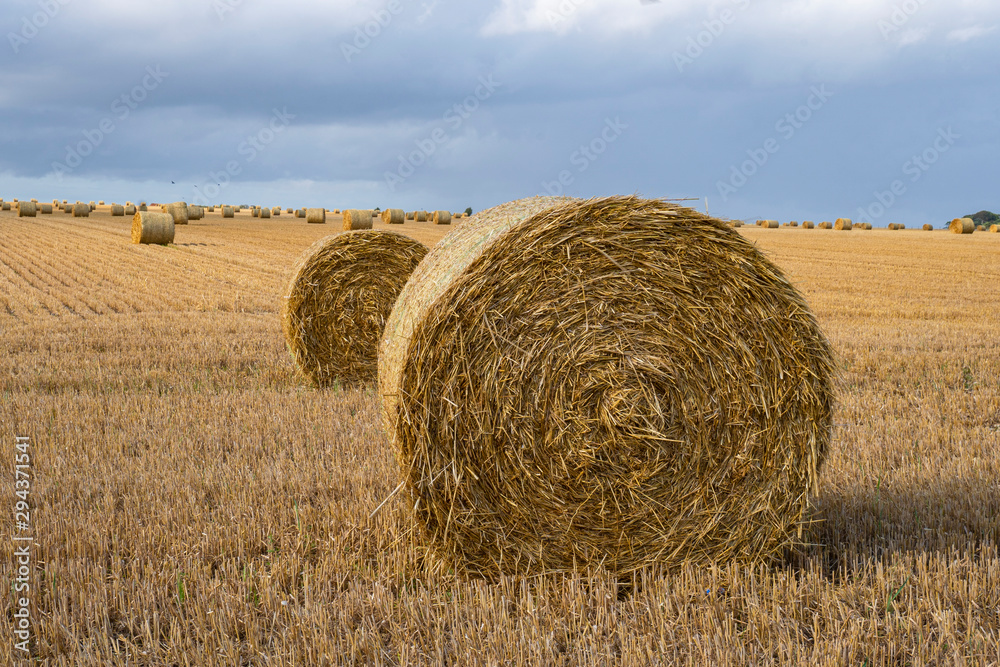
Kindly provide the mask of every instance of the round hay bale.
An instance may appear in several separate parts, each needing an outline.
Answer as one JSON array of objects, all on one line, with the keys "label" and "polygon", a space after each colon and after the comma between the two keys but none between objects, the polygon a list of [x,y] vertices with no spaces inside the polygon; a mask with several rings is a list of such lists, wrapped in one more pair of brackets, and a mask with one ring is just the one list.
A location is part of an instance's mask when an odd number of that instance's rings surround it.
[{"label": "round hay bale", "polygon": [[411,212],[413,211],[406,213],[406,219],[409,220],[413,220],[414,218],[415,212]]},{"label": "round hay bale", "polygon": [[125,207],[119,204],[112,204],[111,209],[111,215],[114,217],[121,217],[125,215]]},{"label": "round hay bale", "polygon": [[204,207],[197,205],[188,205],[188,220],[200,220],[204,218],[204,214],[205,212]]},{"label": "round hay bale", "polygon": [[427,222],[427,211],[414,211],[414,222]]},{"label": "round hay bale", "polygon": [[872,223],[863,223],[863,229],[867,230],[871,230],[874,228],[873,227]]},{"label": "round hay bale", "polygon": [[89,204],[81,203],[74,204],[72,209],[72,213],[74,217],[89,217],[91,210]]},{"label": "round hay bale", "polygon": [[807,229],[814,229],[815,225],[813,221],[803,221],[802,226],[802,228]]},{"label": "round hay bale", "polygon": [[53,214],[53,205],[48,203],[44,203],[39,205],[38,209],[40,214]]},{"label": "round hay bale", "polygon": [[797,538],[830,441],[833,363],[830,346],[803,298],[774,264],[726,223],[674,204],[632,196],[583,201],[544,197],[505,204],[474,216],[440,242],[409,278],[387,322],[379,354],[379,386],[386,428],[396,448],[416,519],[435,552],[459,571],[490,577],[508,573],[564,571],[593,563],[622,574],[653,565],[777,558]]},{"label": "round hay bale", "polygon": [[99,206],[101,206],[105,205],[105,201],[103,200],[99,200],[98,203]]},{"label": "round hay bale", "polygon": [[450,212],[438,210],[433,213],[433,220],[434,224],[443,225],[450,225],[452,217]]},{"label": "round hay bale", "polygon": [[175,235],[175,218],[169,213],[142,211],[138,211],[133,215],[132,228],[132,243],[137,244],[156,244],[165,245],[173,242]]},{"label": "round hay bale", "polygon": [[853,224],[851,219],[841,218],[837,218],[834,224],[834,229],[838,230],[849,231],[853,228]]},{"label": "round hay bale", "polygon": [[294,213],[294,209],[292,208],[287,208],[285,212],[288,214],[292,214]]},{"label": "round hay bale", "polygon": [[189,216],[188,206],[185,202],[181,201],[165,205],[162,208],[163,212],[169,213],[173,218],[175,226],[188,224]]},{"label": "round hay bale", "polygon": [[8,202],[3,202],[0,206],[0,210],[8,211],[11,210],[11,204]]},{"label": "round hay bale", "polygon": [[354,230],[359,230],[372,229],[373,225],[373,216],[371,210],[361,210],[349,209],[343,211],[343,228],[345,231]]},{"label": "round hay bale", "polygon": [[985,226],[980,224],[981,225],[976,225],[975,230],[975,231],[980,232],[985,231]]},{"label": "round hay bale", "polygon": [[740,228],[745,224],[741,221],[737,220],[738,221],[733,221],[732,226],[734,228]]},{"label": "round hay bale", "polygon": [[378,345],[386,321],[400,291],[414,269],[428,251],[421,243],[394,232],[363,230],[337,234],[318,240],[302,255],[290,284],[282,315],[283,327],[288,347],[301,373],[318,387],[330,386],[336,380],[350,384],[376,379]]},{"label": "round hay bale", "polygon": [[405,212],[401,209],[386,209],[382,214],[381,218],[384,224],[404,224],[406,217]]},{"label": "round hay bale", "polygon": [[37,205],[33,202],[20,201],[18,204],[18,217],[36,217],[37,211]]},{"label": "round hay bale", "polygon": [[97,206],[96,202],[92,200],[92,201],[89,202],[89,207],[91,212],[95,210],[96,210]]},{"label": "round hay bale", "polygon": [[929,223],[925,223],[922,227],[923,232],[924,231],[933,231],[933,225]]},{"label": "round hay bale", "polygon": [[207,209],[204,209],[209,213],[214,213],[215,211],[215,206],[208,206]]},{"label": "round hay bale", "polygon": [[141,211],[147,211],[147,204],[143,202],[139,204],[138,210]]},{"label": "round hay bale", "polygon": [[310,208],[306,210],[305,216],[308,224],[325,224],[326,220],[326,212],[325,208]]},{"label": "round hay bale", "polygon": [[75,205],[73,204],[66,204],[62,206],[62,208],[63,212],[67,214],[72,214]]},{"label": "round hay bale", "polygon": [[275,217],[280,216],[282,211],[280,207],[273,207],[271,210],[271,215]]},{"label": "round hay bale", "polygon": [[1000,224],[995,223],[991,225],[989,229],[989,233],[1000,233]]},{"label": "round hay bale", "polygon": [[972,234],[975,230],[975,222],[970,218],[956,218],[949,224],[949,229],[951,233],[960,234]]},{"label": "round hay bale", "polygon": [[295,217],[298,218],[305,218],[306,216],[306,210],[304,209],[297,209],[295,212]]},{"label": "round hay bale", "polygon": [[235,214],[233,207],[229,206],[222,206],[222,218],[234,218]]},{"label": "round hay bale", "polygon": [[799,223],[796,221],[790,221],[789,224],[789,226],[794,227],[798,227]]},{"label": "round hay bale", "polygon": [[257,214],[259,218],[264,219],[271,219],[271,210],[267,208],[260,208]]},{"label": "round hay bale", "polygon": [[765,220],[762,226],[766,228],[779,228],[780,225],[778,221],[774,220]]},{"label": "round hay bale", "polygon": [[890,223],[887,225],[887,229],[891,231],[893,231],[897,229],[897,225],[894,223]]},{"label": "round hay bale", "polygon": [[124,215],[128,217],[134,216],[137,211],[135,204],[127,203],[124,208]]}]

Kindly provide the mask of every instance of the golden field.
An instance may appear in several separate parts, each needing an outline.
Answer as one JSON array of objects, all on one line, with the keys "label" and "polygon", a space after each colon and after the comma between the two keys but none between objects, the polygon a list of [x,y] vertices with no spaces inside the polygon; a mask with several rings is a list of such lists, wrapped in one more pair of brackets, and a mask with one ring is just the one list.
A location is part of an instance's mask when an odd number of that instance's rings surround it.
[{"label": "golden field", "polygon": [[[132,246],[129,218],[112,218],[105,206],[83,219],[59,213],[26,219],[0,212],[0,440],[3,444],[2,496],[4,613],[0,626],[0,664],[29,664],[15,647],[15,522],[15,436],[31,437],[31,660],[38,665],[501,665],[745,665],[1000,665],[1000,234],[742,228],[741,232],[779,265],[806,297],[837,352],[840,369],[833,446],[822,472],[809,545],[777,567],[728,565],[616,581],[598,570],[563,577],[509,578],[493,584],[457,578],[429,557],[410,521],[405,494],[392,495],[400,474],[382,431],[374,388],[311,390],[297,375],[281,335],[280,307],[295,261],[314,240],[340,230],[339,215],[318,226],[293,217],[222,219],[218,211],[177,230],[176,246]],[[451,228],[409,221],[393,227],[431,246]]]}]

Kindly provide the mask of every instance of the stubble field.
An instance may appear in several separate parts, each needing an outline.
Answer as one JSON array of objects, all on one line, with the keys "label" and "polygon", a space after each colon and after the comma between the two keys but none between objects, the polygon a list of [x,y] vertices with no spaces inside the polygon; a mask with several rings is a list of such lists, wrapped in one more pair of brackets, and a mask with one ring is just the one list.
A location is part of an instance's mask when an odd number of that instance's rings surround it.
[{"label": "stubble field", "polygon": [[[839,357],[833,448],[821,474],[810,544],[779,567],[723,565],[619,582],[596,570],[563,577],[511,578],[492,583],[456,578],[429,556],[410,522],[405,494],[392,495],[400,476],[381,426],[374,388],[313,390],[297,377],[281,334],[279,309],[295,260],[314,240],[339,230],[339,216],[317,226],[292,217],[223,220],[217,212],[178,230],[175,247],[131,245],[128,219],[114,218],[103,208],[82,219],[58,213],[27,220],[0,212],[0,435],[2,463],[4,612],[0,627],[0,665],[29,662],[16,645],[16,535],[35,537],[30,565],[31,655],[36,663],[65,665],[604,664],[1000,664],[1000,235],[750,228],[741,231],[779,265],[805,295]],[[15,526],[15,436],[31,438],[30,530]],[[397,229],[431,246],[450,228],[409,221]]]}]

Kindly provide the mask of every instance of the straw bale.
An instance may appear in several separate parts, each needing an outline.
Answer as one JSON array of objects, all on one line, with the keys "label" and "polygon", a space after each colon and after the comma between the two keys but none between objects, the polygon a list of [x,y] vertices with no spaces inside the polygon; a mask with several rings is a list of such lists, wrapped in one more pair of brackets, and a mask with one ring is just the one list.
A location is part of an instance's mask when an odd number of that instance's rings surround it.
[{"label": "straw bale", "polygon": [[120,217],[125,215],[125,207],[119,204],[112,204],[111,209],[111,215],[114,217]]},{"label": "straw bale", "polygon": [[355,230],[373,229],[373,216],[371,210],[361,210],[349,209],[343,211],[342,217],[343,221],[343,227],[344,231]]},{"label": "straw bale", "polygon": [[326,212],[325,208],[310,208],[306,210],[306,215],[305,215],[307,223],[312,224],[325,224],[326,220]]},{"label": "straw bale", "polygon": [[838,230],[849,231],[853,228],[853,224],[851,219],[841,218],[837,218],[834,224],[834,229]]},{"label": "straw bale", "polygon": [[473,216],[438,243],[408,280],[386,324],[379,355],[379,386],[384,422],[400,461],[408,505],[433,552],[457,571],[492,578],[509,573],[557,572],[596,564],[622,575],[653,565],[778,559],[798,539],[830,440],[833,363],[830,346],[803,298],[774,264],[726,223],[671,203],[630,196],[583,201],[544,197],[509,203]]},{"label": "straw bale", "polygon": [[975,230],[975,222],[970,218],[956,218],[949,224],[949,229],[951,233],[960,234],[972,234]]},{"label": "straw bale", "polygon": [[405,212],[401,209],[387,209],[382,212],[382,221],[387,224],[404,224],[406,217]]},{"label": "straw bale", "polygon": [[165,245],[173,242],[175,235],[175,219],[170,213],[143,211],[137,211],[133,217],[131,234],[133,244],[156,244]]},{"label": "straw bale", "polygon": [[37,211],[37,205],[33,202],[18,201],[18,217],[36,217]]},{"label": "straw bale", "polygon": [[77,202],[73,205],[72,209],[72,213],[74,217],[89,217],[91,210],[89,204]]},{"label": "straw bale", "polygon": [[438,210],[433,213],[433,220],[434,224],[443,225],[451,225],[451,213],[447,211]]}]

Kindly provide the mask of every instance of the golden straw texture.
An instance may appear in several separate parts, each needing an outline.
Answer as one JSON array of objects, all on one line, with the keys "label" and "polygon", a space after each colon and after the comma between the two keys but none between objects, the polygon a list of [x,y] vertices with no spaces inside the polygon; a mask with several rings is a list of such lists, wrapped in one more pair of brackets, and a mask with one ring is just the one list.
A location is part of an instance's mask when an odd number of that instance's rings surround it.
[{"label": "golden straw texture", "polygon": [[373,212],[370,210],[359,210],[349,209],[342,212],[343,227],[344,231],[372,229],[373,225]]},{"label": "golden straw texture", "polygon": [[132,224],[132,242],[136,244],[158,244],[165,245],[173,242],[175,234],[175,224],[173,216],[168,213],[139,211],[134,214]]},{"label": "golden straw texture", "polygon": [[460,571],[492,578],[501,574],[564,571],[593,563],[623,574],[649,566],[777,558],[796,540],[831,437],[831,348],[802,297],[767,258],[726,223],[671,203],[631,196],[583,201],[544,197],[509,203],[475,215],[436,245],[407,282],[388,321],[380,348],[379,383],[385,425],[396,449],[417,523],[436,554]]},{"label": "golden straw texture", "polygon": [[326,212],[325,208],[310,208],[306,210],[305,216],[308,224],[325,224],[326,220]]},{"label": "golden straw texture", "polygon": [[961,234],[972,234],[975,230],[975,222],[970,218],[956,218],[949,224],[949,229],[952,233]]},{"label": "golden straw texture", "polygon": [[318,240],[302,256],[292,278],[282,313],[283,328],[288,347],[301,373],[317,386],[328,386],[334,382],[353,383],[374,380],[376,376],[378,344],[387,318],[400,291],[414,269],[428,251],[424,245],[408,237],[392,232],[364,230],[337,234]]}]

